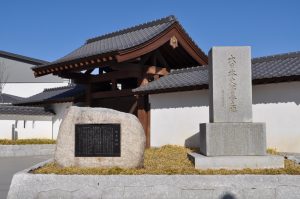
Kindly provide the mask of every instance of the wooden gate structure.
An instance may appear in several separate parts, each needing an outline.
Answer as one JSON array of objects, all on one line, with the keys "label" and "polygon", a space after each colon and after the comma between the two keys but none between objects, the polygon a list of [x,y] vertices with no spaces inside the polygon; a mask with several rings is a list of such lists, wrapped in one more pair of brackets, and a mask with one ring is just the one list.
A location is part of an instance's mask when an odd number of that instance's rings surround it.
[{"label": "wooden gate structure", "polygon": [[85,44],[67,55],[53,62],[33,68],[34,74],[37,77],[49,74],[57,75],[61,77],[70,79],[77,84],[82,84],[86,86],[86,92],[85,97],[80,97],[74,102],[80,102],[90,107],[101,107],[110,108],[137,115],[145,130],[147,141],[147,147],[150,147],[150,109],[147,95],[134,96],[132,89],[142,86],[169,73],[171,69],[176,69],[202,65],[206,65],[208,61],[205,53],[196,45],[173,15],[161,19],[136,26],[94,38],[87,40]]}]

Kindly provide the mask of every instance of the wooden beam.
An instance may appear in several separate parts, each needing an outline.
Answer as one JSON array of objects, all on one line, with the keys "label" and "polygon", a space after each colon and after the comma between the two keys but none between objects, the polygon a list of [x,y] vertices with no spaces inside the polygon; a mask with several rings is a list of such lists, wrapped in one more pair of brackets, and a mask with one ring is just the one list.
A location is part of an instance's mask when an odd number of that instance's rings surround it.
[{"label": "wooden beam", "polygon": [[92,93],[92,98],[96,99],[105,98],[112,98],[119,97],[132,96],[134,95],[131,89],[128,89],[124,90],[108,91],[103,91]]},{"label": "wooden beam", "polygon": [[155,52],[153,53],[152,54],[151,59],[151,63],[153,66],[157,66],[157,57]]},{"label": "wooden beam", "polygon": [[114,71],[112,72],[106,73],[95,76],[91,76],[89,79],[91,83],[101,82],[110,81],[113,79],[119,79],[132,78],[136,78],[141,77],[141,72],[137,71]]},{"label": "wooden beam", "polygon": [[125,63],[117,63],[110,65],[110,69],[111,68],[115,70],[119,70],[134,71],[142,71],[145,66],[146,65],[133,63],[123,62]]},{"label": "wooden beam", "polygon": [[95,69],[94,68],[86,70],[84,74],[91,74],[91,72]]},{"label": "wooden beam", "polygon": [[92,75],[81,73],[69,72],[71,73],[64,72],[62,73],[54,73],[56,74],[60,77],[74,80],[75,83],[80,83],[85,84],[89,82],[90,78],[91,78],[94,76]]},{"label": "wooden beam", "polygon": [[163,66],[168,67],[169,66],[167,62],[159,50],[156,50],[156,55],[158,60]]},{"label": "wooden beam", "polygon": [[163,76],[169,74],[169,72],[167,68],[164,68],[155,66],[151,66],[147,68],[146,73],[146,74],[151,75],[159,75]]},{"label": "wooden beam", "polygon": [[149,53],[143,56],[142,57],[140,61],[140,64],[144,65],[149,59],[151,55],[151,53]]}]

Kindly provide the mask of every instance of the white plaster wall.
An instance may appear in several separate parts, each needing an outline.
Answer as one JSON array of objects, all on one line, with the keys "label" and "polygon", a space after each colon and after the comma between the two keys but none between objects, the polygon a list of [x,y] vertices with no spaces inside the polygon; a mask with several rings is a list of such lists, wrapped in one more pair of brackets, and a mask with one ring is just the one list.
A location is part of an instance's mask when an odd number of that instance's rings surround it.
[{"label": "white plaster wall", "polygon": [[271,148],[275,148],[280,151],[291,152],[300,152],[300,82],[292,82],[288,83],[284,83],[261,85],[254,86],[253,99],[253,122],[266,122],[267,128],[267,146]]},{"label": "white plaster wall", "polygon": [[[26,125],[24,129],[24,120],[19,120],[18,123],[16,130],[18,131],[18,138],[21,139],[42,138],[53,139],[51,138],[56,139],[58,134],[60,124],[62,120],[64,113],[66,109],[67,108],[73,104],[71,102],[67,103],[59,103],[51,105],[56,115],[52,118],[52,121],[35,121],[33,126],[33,121],[26,121]],[[15,120],[0,120],[0,139],[11,139],[12,137],[12,124],[15,124]],[[53,120],[53,128],[52,126],[52,122]]]},{"label": "white plaster wall", "polygon": [[[16,130],[18,133],[18,139],[40,138],[44,138],[51,139],[52,137],[52,121],[34,121],[34,125],[33,126],[33,121],[26,121],[25,129],[24,126],[24,120],[19,120],[18,123]],[[16,124],[14,120],[0,120],[0,129],[1,127],[0,134],[0,139],[11,139],[12,137],[12,124]]]},{"label": "white plaster wall", "polygon": [[[150,95],[149,99],[151,106],[151,146],[159,146],[167,144],[187,145],[196,147],[199,146],[199,124],[209,122],[208,99],[208,90],[193,91],[157,94]],[[257,85],[253,87],[253,122],[267,122],[267,146],[271,148],[275,148],[280,151],[291,152],[300,152],[300,82],[292,82],[288,83],[282,83],[262,85]]]},{"label": "white plaster wall", "polygon": [[198,139],[199,125],[200,121],[204,123],[209,121],[208,114],[209,113],[208,106],[208,90],[201,90],[199,91],[195,91],[181,92],[158,94],[154,95],[150,95],[149,99],[151,106],[150,132],[151,138],[151,146],[161,146],[167,144],[185,145],[185,141],[190,146],[197,146],[199,143]]},{"label": "white plaster wall", "polygon": [[8,83],[4,86],[3,93],[9,94],[21,97],[29,97],[38,93],[43,92],[44,89],[47,88],[52,88],[56,87],[67,86],[68,85],[68,81],[64,81],[66,82],[58,83]]}]

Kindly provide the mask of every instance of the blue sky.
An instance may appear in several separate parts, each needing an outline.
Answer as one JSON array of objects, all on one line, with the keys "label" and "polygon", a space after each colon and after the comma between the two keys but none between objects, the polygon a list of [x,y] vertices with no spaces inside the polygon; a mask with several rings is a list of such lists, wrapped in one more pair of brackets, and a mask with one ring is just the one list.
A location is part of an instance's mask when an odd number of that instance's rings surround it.
[{"label": "blue sky", "polygon": [[253,57],[296,51],[300,51],[300,0],[243,0],[203,0],[150,0],[146,1],[138,0],[117,0],[113,1],[79,0],[50,0],[46,1],[38,0],[0,0],[0,16],[1,20],[0,33],[0,50],[3,50],[46,60],[51,61],[63,56],[83,44],[88,38],[118,30],[173,14],[177,18],[201,49],[207,53],[212,46],[229,45],[251,45]]}]

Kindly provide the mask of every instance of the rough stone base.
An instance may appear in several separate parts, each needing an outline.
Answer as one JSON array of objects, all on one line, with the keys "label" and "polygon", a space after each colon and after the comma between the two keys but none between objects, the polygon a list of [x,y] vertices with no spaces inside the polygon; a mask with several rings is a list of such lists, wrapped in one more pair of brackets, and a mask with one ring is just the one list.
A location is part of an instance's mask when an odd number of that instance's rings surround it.
[{"label": "rough stone base", "polygon": [[262,155],[266,155],[266,128],[265,123],[204,123],[200,125],[200,153],[206,156],[242,156],[253,155],[257,156]]},{"label": "rough stone base", "polygon": [[254,169],[259,169],[280,168],[284,168],[284,157],[280,156],[271,155],[261,156],[227,156],[209,157],[196,153],[190,153],[188,158],[191,158],[194,163],[196,169],[243,169],[247,168]]}]

